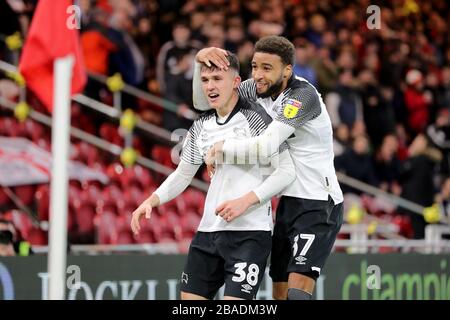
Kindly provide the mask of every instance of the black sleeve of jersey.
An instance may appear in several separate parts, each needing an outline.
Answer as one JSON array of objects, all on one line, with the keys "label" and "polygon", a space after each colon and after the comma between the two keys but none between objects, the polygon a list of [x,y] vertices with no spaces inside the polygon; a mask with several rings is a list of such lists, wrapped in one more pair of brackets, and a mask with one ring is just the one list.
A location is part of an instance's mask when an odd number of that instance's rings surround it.
[{"label": "black sleeve of jersey", "polygon": [[197,145],[196,141],[202,129],[203,125],[203,118],[201,117],[195,121],[190,128],[184,142],[181,154],[181,159],[186,162],[190,164],[197,165],[201,165],[203,162],[203,157]]},{"label": "black sleeve of jersey", "polygon": [[303,82],[299,87],[291,89],[283,100],[282,106],[277,113],[276,119],[295,128],[299,128],[307,122],[316,118],[321,114],[321,109],[320,98],[315,88],[307,82]]},{"label": "black sleeve of jersey", "polygon": [[256,85],[254,80],[253,79],[250,79],[243,81],[238,88],[238,90],[239,96],[247,100],[254,101],[258,100],[257,99],[256,90]]},{"label": "black sleeve of jersey", "polygon": [[[264,132],[272,121],[272,119],[269,115],[264,109],[263,107],[256,103],[252,102],[248,102],[247,108],[240,109],[244,115],[249,123],[251,136],[253,137],[258,136]],[[285,150],[289,148],[286,142],[283,142],[279,148],[279,154]]]}]

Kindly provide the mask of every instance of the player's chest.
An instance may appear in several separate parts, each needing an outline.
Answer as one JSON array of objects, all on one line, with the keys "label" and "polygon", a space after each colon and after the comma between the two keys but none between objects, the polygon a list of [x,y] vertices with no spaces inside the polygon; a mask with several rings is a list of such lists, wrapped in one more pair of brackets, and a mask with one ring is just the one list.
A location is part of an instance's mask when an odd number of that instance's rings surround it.
[{"label": "player's chest", "polygon": [[273,119],[275,119],[278,111],[282,106],[282,102],[284,98],[284,94],[282,93],[274,100],[271,98],[258,98],[257,101],[265,110],[270,116]]},{"label": "player's chest", "polygon": [[201,153],[204,154],[216,143],[228,139],[243,139],[251,137],[251,133],[250,129],[249,124],[244,117],[240,117],[235,115],[231,120],[224,124],[218,124],[215,118],[208,121],[204,123],[203,128],[196,141],[198,147]]}]

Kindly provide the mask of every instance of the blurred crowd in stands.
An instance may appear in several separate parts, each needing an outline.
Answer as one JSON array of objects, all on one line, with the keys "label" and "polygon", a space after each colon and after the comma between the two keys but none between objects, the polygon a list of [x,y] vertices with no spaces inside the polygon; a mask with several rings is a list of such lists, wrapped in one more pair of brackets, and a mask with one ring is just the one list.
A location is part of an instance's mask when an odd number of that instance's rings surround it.
[{"label": "blurred crowd in stands", "polygon": [[[81,43],[86,67],[89,72],[109,76],[119,71],[126,83],[170,100],[178,104],[178,113],[173,113],[130,96],[123,99],[123,108],[133,108],[146,120],[172,131],[178,128],[189,128],[191,121],[184,117],[192,108],[192,95],[193,57],[199,49],[209,46],[221,47],[238,54],[241,65],[241,75],[243,79],[251,78],[251,58],[255,41],[261,37],[272,34],[287,36],[296,46],[295,73],[315,85],[324,99],[334,127],[336,169],[342,173],[426,207],[438,201],[445,216],[450,215],[450,62],[449,3],[441,0],[418,0],[376,1],[380,8],[380,29],[368,29],[366,22],[370,15],[365,11],[373,3],[368,0],[346,1],[287,0],[76,0],[81,9]],[[28,0],[0,0],[0,36],[4,37],[18,31],[25,37],[36,2]],[[85,94],[105,102],[110,102],[106,89],[97,82],[89,80]],[[403,210],[403,214],[410,216],[414,231],[413,237],[422,238],[425,222],[422,217]],[[12,61],[12,55],[0,40],[0,60]],[[0,95],[9,95],[14,89],[4,83],[0,88]],[[345,193],[361,194],[358,190],[342,185]]]}]

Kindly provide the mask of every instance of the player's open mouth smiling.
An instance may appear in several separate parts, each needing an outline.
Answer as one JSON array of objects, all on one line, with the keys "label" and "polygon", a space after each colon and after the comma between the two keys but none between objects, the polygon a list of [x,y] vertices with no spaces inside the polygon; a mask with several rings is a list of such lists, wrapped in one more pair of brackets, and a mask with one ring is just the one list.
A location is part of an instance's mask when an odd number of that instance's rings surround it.
[{"label": "player's open mouth smiling", "polygon": [[218,99],[220,95],[216,93],[210,93],[209,95],[208,93],[208,98],[210,102],[214,102],[218,100],[216,99]]},{"label": "player's open mouth smiling", "polygon": [[259,90],[264,89],[267,85],[266,83],[262,82],[257,82],[256,84],[257,90]]}]

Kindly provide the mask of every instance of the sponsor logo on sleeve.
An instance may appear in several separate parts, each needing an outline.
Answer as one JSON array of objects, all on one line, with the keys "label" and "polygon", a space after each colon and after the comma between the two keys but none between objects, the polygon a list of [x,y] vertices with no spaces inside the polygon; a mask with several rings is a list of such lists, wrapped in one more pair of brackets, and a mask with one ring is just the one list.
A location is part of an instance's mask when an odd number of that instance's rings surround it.
[{"label": "sponsor logo on sleeve", "polygon": [[298,113],[302,105],[300,101],[292,99],[289,99],[284,106],[283,113],[283,114],[287,119],[291,119],[295,117]]}]

